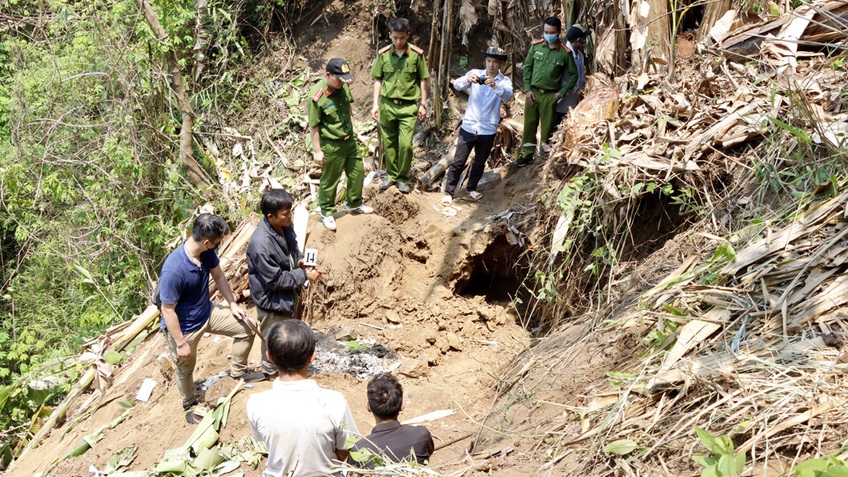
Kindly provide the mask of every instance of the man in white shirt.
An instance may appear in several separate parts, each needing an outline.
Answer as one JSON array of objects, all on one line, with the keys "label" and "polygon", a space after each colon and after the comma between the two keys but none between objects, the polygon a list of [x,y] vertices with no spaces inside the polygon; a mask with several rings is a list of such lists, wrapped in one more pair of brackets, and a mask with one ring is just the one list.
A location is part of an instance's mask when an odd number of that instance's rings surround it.
[{"label": "man in white shirt", "polygon": [[478,200],[483,196],[476,189],[493,146],[497,129],[501,119],[500,108],[502,101],[510,101],[514,95],[511,80],[500,73],[500,69],[507,57],[504,51],[497,47],[490,47],[484,52],[486,68],[471,70],[453,82],[455,90],[469,91],[469,98],[462,124],[454,157],[446,175],[445,194],[441,202],[444,206],[450,205],[461,174],[473,146],[475,153],[466,188],[471,199]]},{"label": "man in white shirt", "polygon": [[279,373],[271,390],[252,395],[248,400],[247,407],[248,420],[256,438],[264,442],[268,451],[267,465],[262,477],[303,477],[335,475],[331,470],[332,466],[344,461],[347,457],[355,439],[359,434],[350,410],[343,396],[336,391],[320,388],[315,381],[307,378],[307,369],[315,357],[315,336],[310,327],[300,320],[290,319],[272,325],[267,338],[267,356],[277,367]]}]

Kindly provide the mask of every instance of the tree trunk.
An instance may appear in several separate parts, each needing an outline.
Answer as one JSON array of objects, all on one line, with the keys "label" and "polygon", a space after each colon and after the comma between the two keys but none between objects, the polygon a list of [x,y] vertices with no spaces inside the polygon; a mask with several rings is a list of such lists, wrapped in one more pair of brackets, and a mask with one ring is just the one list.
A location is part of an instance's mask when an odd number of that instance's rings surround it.
[{"label": "tree trunk", "polygon": [[206,173],[193,158],[193,130],[195,114],[189,100],[185,80],[179,67],[179,63],[176,54],[169,44],[169,36],[160,23],[156,14],[148,0],[136,0],[139,8],[142,12],[154,35],[157,39],[168,47],[165,54],[172,80],[169,85],[177,98],[179,107],[182,117],[182,127],[180,133],[180,149],[179,154],[181,166],[186,173],[190,182],[196,187],[202,189],[209,187],[212,182]]},{"label": "tree trunk", "polygon": [[636,72],[641,72],[643,68],[649,67],[650,56],[664,58],[668,61],[670,54],[671,27],[668,0],[634,0],[631,5],[631,49],[632,55],[631,62]]}]

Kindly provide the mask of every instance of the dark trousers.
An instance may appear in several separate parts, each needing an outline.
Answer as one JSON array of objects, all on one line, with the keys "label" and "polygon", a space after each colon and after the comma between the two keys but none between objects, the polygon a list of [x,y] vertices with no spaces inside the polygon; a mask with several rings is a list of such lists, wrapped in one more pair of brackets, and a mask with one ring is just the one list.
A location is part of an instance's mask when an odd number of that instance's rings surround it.
[{"label": "dark trousers", "polygon": [[560,125],[567,114],[568,113],[561,113],[556,111],[555,110],[553,114],[552,127],[552,131],[554,130],[558,130]]},{"label": "dark trousers", "polygon": [[475,191],[478,183],[482,176],[484,171],[486,162],[489,156],[494,143],[495,135],[476,135],[461,129],[453,161],[449,167],[446,177],[445,193],[449,195],[453,195],[462,172],[465,166],[472,147],[474,148],[475,156],[471,168],[466,189],[469,191]]}]

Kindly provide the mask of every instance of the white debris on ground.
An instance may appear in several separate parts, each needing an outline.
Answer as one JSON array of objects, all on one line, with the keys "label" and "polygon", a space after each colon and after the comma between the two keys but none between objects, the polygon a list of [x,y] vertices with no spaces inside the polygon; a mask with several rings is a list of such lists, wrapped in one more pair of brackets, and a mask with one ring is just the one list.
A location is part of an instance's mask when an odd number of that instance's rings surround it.
[{"label": "white debris on ground", "polygon": [[311,373],[347,374],[358,379],[366,379],[385,372],[388,365],[388,361],[394,357],[393,353],[383,345],[375,344],[374,340],[353,340],[346,343],[339,342],[327,336],[318,333],[317,350],[316,357],[309,369]]}]

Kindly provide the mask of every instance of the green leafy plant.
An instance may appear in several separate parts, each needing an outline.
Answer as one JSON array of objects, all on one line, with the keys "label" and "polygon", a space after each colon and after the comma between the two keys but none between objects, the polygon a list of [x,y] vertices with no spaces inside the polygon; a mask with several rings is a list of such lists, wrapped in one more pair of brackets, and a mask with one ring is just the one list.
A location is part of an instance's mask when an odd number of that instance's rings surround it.
[{"label": "green leafy plant", "polygon": [[832,455],[830,456],[807,460],[800,463],[795,467],[794,472],[797,477],[848,477],[848,465],[842,460]]},{"label": "green leafy plant", "polygon": [[353,352],[364,351],[370,348],[368,344],[361,343],[357,340],[349,340],[345,345],[345,350],[348,352]]},{"label": "green leafy plant", "polygon": [[714,436],[707,431],[695,425],[695,432],[702,443],[712,454],[712,456],[693,455],[692,459],[704,468],[701,475],[703,477],[718,477],[739,476],[745,468],[745,453],[743,452],[734,456],[734,446],[732,440],[727,436]]},{"label": "green leafy plant", "polygon": [[635,441],[628,439],[620,439],[609,443],[604,446],[603,450],[606,454],[617,455],[625,455],[629,454],[640,447],[638,445]]}]

